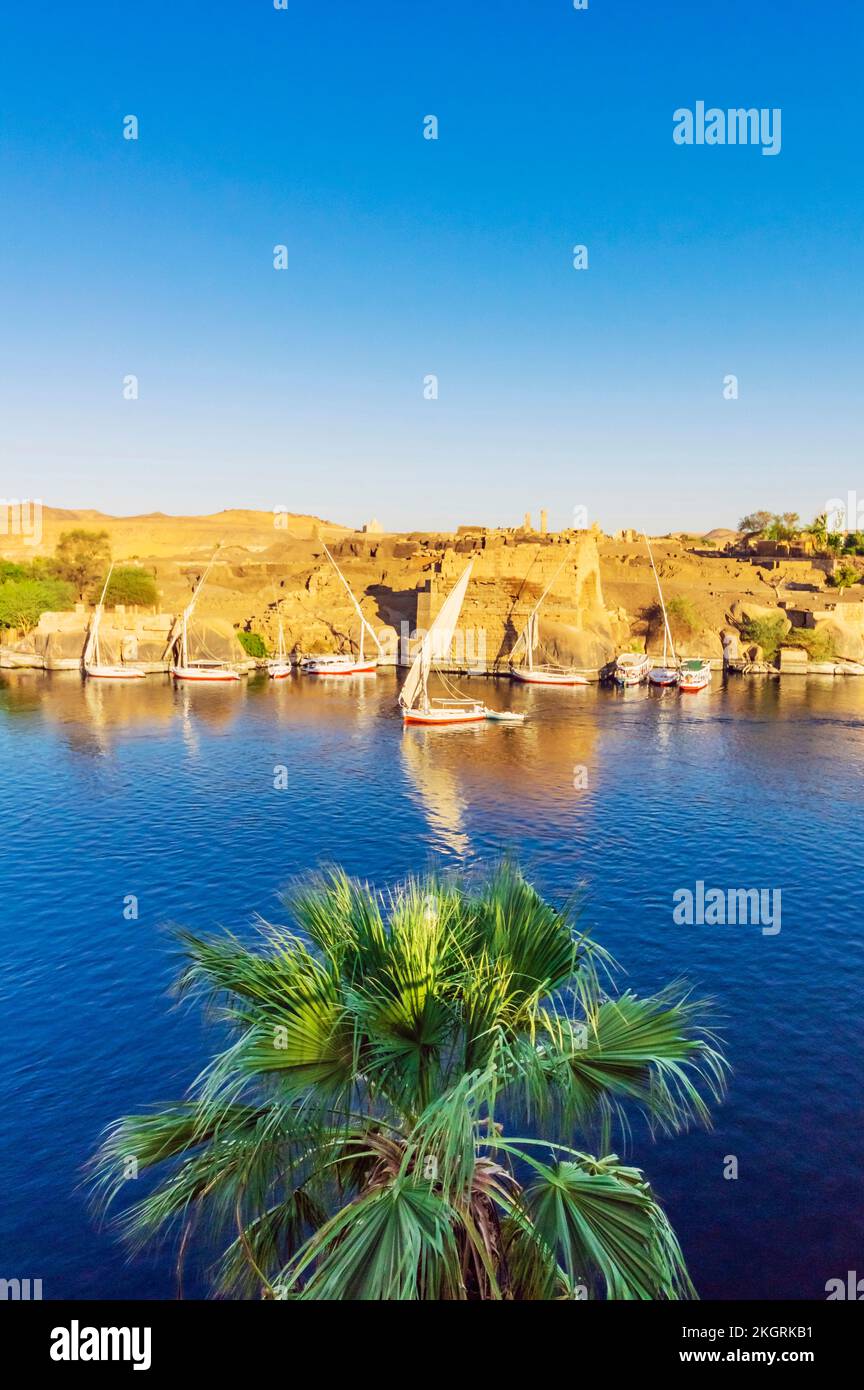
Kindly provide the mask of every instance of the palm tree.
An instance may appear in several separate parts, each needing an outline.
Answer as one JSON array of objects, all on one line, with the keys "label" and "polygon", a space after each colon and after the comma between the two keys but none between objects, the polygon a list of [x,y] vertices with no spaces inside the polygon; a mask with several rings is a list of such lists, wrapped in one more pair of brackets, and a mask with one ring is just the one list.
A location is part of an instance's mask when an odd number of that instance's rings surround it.
[{"label": "palm tree", "polygon": [[[123,1212],[119,1221],[133,1244],[172,1230],[183,1254],[198,1230],[220,1249],[213,1285],[223,1295],[332,1300],[547,1299],[555,1298],[674,1299],[695,1296],[677,1238],[641,1171],[609,1152],[613,1134],[640,1110],[652,1128],[670,1133],[709,1119],[706,1097],[720,1099],[727,1069],[699,1004],[679,985],[649,998],[611,991],[611,958],[574,927],[573,914],[546,903],[513,866],[505,863],[484,882],[412,878],[385,896],[335,870],[306,882],[291,898],[293,929],[263,924],[257,950],[229,935],[209,940],[181,933],[187,961],[178,986],[216,1002],[233,1038],[199,1078],[188,1100],[117,1121],[95,1159],[100,1202],[117,1197],[131,1169],[167,1169],[156,1189]],[[576,1146],[576,1133],[599,1141],[599,1158]]]}]

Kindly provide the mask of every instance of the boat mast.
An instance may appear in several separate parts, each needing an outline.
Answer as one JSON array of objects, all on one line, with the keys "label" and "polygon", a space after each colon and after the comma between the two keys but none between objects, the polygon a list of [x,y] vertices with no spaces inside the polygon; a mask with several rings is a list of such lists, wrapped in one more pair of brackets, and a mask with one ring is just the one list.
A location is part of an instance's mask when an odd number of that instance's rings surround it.
[{"label": "boat mast", "polygon": [[112,560],[105,582],[100,599],[96,609],[91,627],[90,639],[88,643],[88,649],[85,653],[85,661],[95,665],[100,665],[99,630],[104,603],[114,564]]},{"label": "boat mast", "polygon": [[663,660],[665,668],[667,656],[667,641],[672,654],[673,663],[677,660],[671,635],[665,603],[655,563],[651,546],[646,533],[643,532],[654,575],[663,616],[664,630],[664,649]]},{"label": "boat mast", "polygon": [[[188,666],[188,621],[191,617],[203,586],[222,547],[221,542],[216,548],[198,582],[193,591],[189,604],[184,608],[181,619],[181,666]],[[176,628],[176,624],[168,641],[167,651],[172,651],[176,645],[177,637],[173,635]]]},{"label": "boat mast", "polygon": [[533,650],[538,638],[539,624],[539,609],[550,591],[552,586],[567,563],[566,558],[552,576],[531,612],[527,621],[511,653],[511,660],[520,643],[524,638],[526,646],[526,665],[529,670],[533,670]]},{"label": "boat mast", "polygon": [[359,646],[359,656],[362,661],[364,649],[364,635],[368,631],[376,645],[379,655],[382,653],[382,646],[377,636],[365,617],[358,601],[336,562],[325,543],[322,542],[324,551],[345,589],[358,615],[361,624]]}]

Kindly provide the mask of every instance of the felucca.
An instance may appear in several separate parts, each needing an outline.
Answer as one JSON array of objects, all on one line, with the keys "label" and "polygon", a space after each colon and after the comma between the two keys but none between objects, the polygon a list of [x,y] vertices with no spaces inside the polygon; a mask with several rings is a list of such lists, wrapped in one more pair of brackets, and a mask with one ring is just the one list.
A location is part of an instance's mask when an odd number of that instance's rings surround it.
[{"label": "felucca", "polygon": [[271,679],[278,680],[285,679],[291,675],[292,667],[286,647],[283,624],[281,618],[279,622],[277,649],[274,657],[269,660],[267,664],[268,674]]},{"label": "felucca", "polygon": [[[654,574],[663,618],[664,632],[663,658],[662,666],[651,669],[648,674],[649,683],[656,686],[667,687],[675,686],[679,679],[679,664],[676,657],[663,594],[650,543],[646,533],[645,540]],[[672,664],[668,665],[668,656],[671,651]]]},{"label": "felucca", "polygon": [[349,654],[331,654],[307,657],[301,662],[301,669],[307,674],[330,676],[342,676],[359,674],[376,673],[378,664],[378,656],[368,657],[364,656],[364,639],[367,632],[371,637],[380,655],[382,649],[377,635],[365,617],[358,601],[328,548],[324,544],[323,549],[345,589],[358,615],[360,622],[359,650],[357,656]]},{"label": "felucca", "polygon": [[88,677],[102,679],[143,679],[145,675],[143,671],[135,667],[106,663],[101,660],[100,639],[100,629],[106,595],[114,565],[112,561],[107,575],[100,600],[97,606],[91,623],[83,659],[84,671]]},{"label": "felucca", "polygon": [[[534,664],[534,654],[539,644],[539,615],[540,609],[552,586],[566,564],[566,559],[553,575],[531,613],[511,652],[509,669],[511,677],[518,682],[529,684],[564,686],[587,686],[590,682],[590,677],[599,678],[599,670],[581,669],[552,664]],[[514,663],[513,656],[524,645],[521,663]]]},{"label": "felucca", "polygon": [[221,547],[217,547],[195,589],[189,604],[183,611],[179,637],[169,638],[169,648],[174,648],[175,658],[172,667],[172,676],[179,681],[235,682],[241,680],[238,672],[223,662],[216,659],[210,660],[190,660],[188,646],[188,626],[205,581]]},{"label": "felucca", "polygon": [[449,656],[454,633],[473,566],[473,560],[468,565],[425,634],[420,647],[400,692],[399,701],[404,723],[441,726],[463,724],[485,720],[487,716],[486,704],[460,695],[449,683],[445,675],[439,670],[439,675],[446,689],[453,691],[451,697],[429,698],[428,681],[434,664],[445,661]]}]

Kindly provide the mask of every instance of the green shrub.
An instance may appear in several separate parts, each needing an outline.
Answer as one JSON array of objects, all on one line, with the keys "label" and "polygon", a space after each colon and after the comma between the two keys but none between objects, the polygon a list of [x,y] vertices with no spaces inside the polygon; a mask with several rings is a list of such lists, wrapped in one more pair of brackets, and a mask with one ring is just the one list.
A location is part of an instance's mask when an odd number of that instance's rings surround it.
[{"label": "green shrub", "polygon": [[790,643],[786,631],[787,619],[781,614],[759,618],[747,619],[741,627],[741,637],[747,644],[754,643],[762,647],[766,661],[774,660],[781,644]]},{"label": "green shrub", "polygon": [[813,662],[833,660],[836,654],[833,640],[830,633],[820,626],[814,629],[793,629],[784,640],[784,645],[804,648]]},{"label": "green shrub", "polygon": [[46,611],[65,611],[74,607],[75,595],[71,585],[64,581],[50,578],[29,578],[17,579],[13,578],[0,583],[0,628],[18,628],[29,630],[37,624],[42,613]]},{"label": "green shrub", "polygon": [[251,657],[257,659],[267,658],[268,650],[261,634],[238,629],[237,636],[245,652]]},{"label": "green shrub", "polygon": [[698,632],[702,625],[702,618],[692,601],[685,597],[676,597],[669,601],[666,606],[669,623],[673,637],[689,637]]},{"label": "green shrub", "polygon": [[[108,585],[105,601],[107,607],[112,607],[118,604],[146,606],[155,606],[158,601],[158,593],[153,576],[145,570],[135,567],[114,568]],[[98,601],[104,584],[104,579],[92,590],[91,597]]]},{"label": "green shrub", "polygon": [[833,574],[828,576],[827,582],[829,586],[842,590],[850,587],[862,581],[862,573],[853,565],[844,561]]}]

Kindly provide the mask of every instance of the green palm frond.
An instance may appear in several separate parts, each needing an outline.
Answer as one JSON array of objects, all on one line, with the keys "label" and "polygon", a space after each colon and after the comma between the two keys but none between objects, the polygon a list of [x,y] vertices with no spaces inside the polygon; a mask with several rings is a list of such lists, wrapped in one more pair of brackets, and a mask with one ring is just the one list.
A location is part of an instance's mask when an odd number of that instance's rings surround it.
[{"label": "green palm frond", "polygon": [[524,1204],[537,1237],[565,1271],[570,1285],[590,1287],[599,1275],[607,1298],[631,1300],[677,1299],[695,1296],[677,1239],[638,1169],[620,1166],[615,1154],[598,1161],[582,1156],[579,1162],[562,1162],[550,1167],[529,1159],[538,1176],[524,1194]]},{"label": "green palm frond", "polygon": [[455,1299],[461,1297],[462,1280],[450,1208],[436,1194],[406,1177],[368,1193],[340,1211],[318,1231],[279,1277],[279,1283],[308,1301]]},{"label": "green palm frond", "polygon": [[[157,1170],[158,1184],[118,1219],[133,1247],[162,1232],[179,1233],[183,1252],[195,1230],[221,1250],[214,1278],[221,1293],[282,1298],[503,1299],[579,1298],[584,1290],[614,1298],[679,1298],[693,1295],[677,1241],[640,1170],[573,1149],[574,1132],[598,1134],[605,1152],[614,1124],[625,1132],[641,1111],[651,1128],[670,1131],[710,1121],[709,1105],[723,1094],[727,1068],[706,1006],[677,984],[648,999],[613,991],[612,958],[577,929],[574,911],[555,909],[507,862],[483,884],[431,876],[410,878],[384,895],[332,868],[291,893],[292,928],[260,923],[256,941],[179,934],[186,960],[178,989],[199,996],[229,1030],[230,1040],[195,1079],[185,1102],[121,1120],[110,1129],[95,1160],[94,1193],[101,1205],[134,1192],[128,1168]],[[556,1153],[552,1166],[534,1157],[538,1146]],[[525,1138],[507,1138],[505,1126],[519,1125]]]}]

